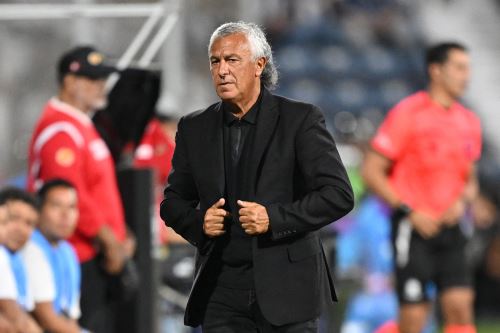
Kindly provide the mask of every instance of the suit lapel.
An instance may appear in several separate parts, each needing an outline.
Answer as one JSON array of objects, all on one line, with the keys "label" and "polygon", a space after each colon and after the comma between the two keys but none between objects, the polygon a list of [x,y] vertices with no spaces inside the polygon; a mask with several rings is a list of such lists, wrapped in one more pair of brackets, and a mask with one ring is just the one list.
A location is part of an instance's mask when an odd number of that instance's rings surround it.
[{"label": "suit lapel", "polygon": [[222,103],[218,103],[208,117],[200,130],[200,153],[202,166],[205,170],[207,176],[207,180],[214,185],[214,188],[210,188],[210,195],[213,196],[212,200],[217,200],[223,196],[225,187],[223,141],[222,127],[223,121]]},{"label": "suit lapel", "polygon": [[257,124],[252,154],[250,156],[249,167],[248,165],[249,184],[253,185],[250,192],[252,197],[255,197],[257,186],[261,163],[275,129],[279,116],[279,110],[277,101],[271,93],[263,87],[263,91],[262,100],[257,120]]}]

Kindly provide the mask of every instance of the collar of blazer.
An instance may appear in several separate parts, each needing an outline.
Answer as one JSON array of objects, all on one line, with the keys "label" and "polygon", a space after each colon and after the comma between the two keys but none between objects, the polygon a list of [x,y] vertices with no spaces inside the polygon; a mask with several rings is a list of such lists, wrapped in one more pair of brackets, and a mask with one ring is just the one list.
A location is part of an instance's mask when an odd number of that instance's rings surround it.
[{"label": "collar of blazer", "polygon": [[[249,172],[250,178],[248,184],[254,184],[250,192],[255,194],[256,189],[262,164],[263,157],[268,147],[275,130],[279,117],[278,99],[266,89],[262,88],[263,89],[261,105],[257,120],[255,138],[252,155],[249,165]],[[200,131],[200,150],[206,171],[212,174],[209,177],[215,181],[217,185],[217,192],[213,194],[217,199],[223,196],[225,186],[223,144],[222,130]],[[211,114],[203,122],[203,127],[208,129],[217,128],[222,129],[223,119],[222,101],[213,106],[212,113],[209,109],[206,115]]]}]

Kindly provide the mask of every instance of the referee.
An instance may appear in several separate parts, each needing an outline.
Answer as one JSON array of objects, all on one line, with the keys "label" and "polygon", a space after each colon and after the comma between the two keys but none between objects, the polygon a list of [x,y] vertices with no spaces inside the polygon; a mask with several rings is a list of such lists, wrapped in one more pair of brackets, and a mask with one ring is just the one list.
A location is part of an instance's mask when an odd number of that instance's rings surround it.
[{"label": "referee", "polygon": [[386,326],[380,332],[420,333],[425,325],[430,308],[428,289],[431,282],[435,284],[445,324],[444,333],[472,333],[476,331],[473,321],[473,293],[470,270],[465,259],[466,239],[459,226],[467,203],[477,194],[477,184],[474,165],[481,155],[481,131],[479,119],[456,100],[463,95],[470,77],[469,56],[467,50],[462,44],[448,42],[433,46],[427,50],[426,61],[429,84],[427,90],[418,92],[402,100],[389,112],[372,141],[361,172],[367,185],[393,208],[392,229],[397,294],[400,302],[399,323]]}]

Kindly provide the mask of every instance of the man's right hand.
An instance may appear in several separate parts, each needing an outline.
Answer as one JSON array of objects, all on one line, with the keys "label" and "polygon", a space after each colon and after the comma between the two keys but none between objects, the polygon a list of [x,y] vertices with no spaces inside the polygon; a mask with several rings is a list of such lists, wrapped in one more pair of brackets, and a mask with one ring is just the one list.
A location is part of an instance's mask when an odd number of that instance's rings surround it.
[{"label": "man's right hand", "polygon": [[225,233],[224,226],[224,219],[231,214],[222,208],[225,203],[225,199],[221,198],[212,206],[206,211],[204,219],[203,228],[204,233],[209,237],[216,237],[221,235]]},{"label": "man's right hand", "polygon": [[412,225],[415,229],[422,237],[427,239],[433,237],[438,233],[441,228],[441,226],[439,222],[422,213],[418,211],[412,211],[408,217]]}]

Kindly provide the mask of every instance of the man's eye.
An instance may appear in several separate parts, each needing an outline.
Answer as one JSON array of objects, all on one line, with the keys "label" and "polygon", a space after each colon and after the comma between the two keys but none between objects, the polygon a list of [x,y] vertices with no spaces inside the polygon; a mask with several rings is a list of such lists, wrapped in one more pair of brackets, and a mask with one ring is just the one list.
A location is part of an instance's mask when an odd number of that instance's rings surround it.
[{"label": "man's eye", "polygon": [[211,64],[215,64],[219,62],[220,61],[216,59],[212,59],[211,62]]}]

